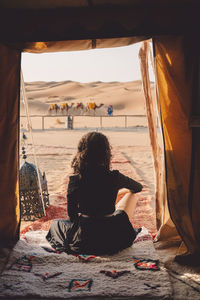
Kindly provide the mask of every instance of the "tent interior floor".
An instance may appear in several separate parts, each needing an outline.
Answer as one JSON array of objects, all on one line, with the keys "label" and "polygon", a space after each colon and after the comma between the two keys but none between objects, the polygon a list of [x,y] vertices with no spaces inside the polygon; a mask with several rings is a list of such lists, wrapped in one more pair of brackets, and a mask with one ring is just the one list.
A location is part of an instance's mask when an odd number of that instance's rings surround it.
[{"label": "tent interior floor", "polygon": [[[177,253],[180,245],[176,243],[173,245],[165,244],[158,242],[153,244],[154,245],[160,259],[160,262],[164,265],[167,270],[169,274],[170,280],[171,281],[173,294],[172,295],[172,299],[177,300],[182,300],[191,299],[196,300],[200,299],[200,267],[191,267],[179,265],[173,260]],[[0,276],[3,271],[8,261],[10,253],[11,253],[11,249],[7,248],[0,248]],[[84,297],[84,300],[93,300],[104,299],[103,297]],[[124,300],[131,298],[118,298],[114,297],[111,299],[118,300],[122,299]],[[18,297],[14,300],[21,300],[25,298]],[[0,299],[9,300],[9,297],[3,298],[2,299],[0,295]],[[31,300],[38,300],[38,298],[31,298]],[[51,300],[57,300],[55,297]]]}]

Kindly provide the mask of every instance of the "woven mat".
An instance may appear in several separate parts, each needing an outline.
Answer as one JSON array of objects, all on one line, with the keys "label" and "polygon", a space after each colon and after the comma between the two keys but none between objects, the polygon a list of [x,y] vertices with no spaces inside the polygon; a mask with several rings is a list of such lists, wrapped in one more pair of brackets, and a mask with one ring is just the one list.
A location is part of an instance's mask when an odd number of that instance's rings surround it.
[{"label": "woven mat", "polygon": [[[86,256],[82,255],[78,256],[69,255],[62,253],[48,252],[52,250],[45,239],[46,231],[41,230],[32,232],[27,232],[16,245],[11,254],[7,265],[0,279],[0,297],[24,297],[28,298],[35,297],[69,299],[76,298],[89,297],[93,298],[102,297],[106,299],[110,297],[116,298],[123,297],[134,299],[170,299],[172,293],[171,286],[167,272],[160,262],[153,245],[152,238],[145,227],[138,236],[132,246],[112,256]],[[141,260],[146,258],[146,262]]]}]

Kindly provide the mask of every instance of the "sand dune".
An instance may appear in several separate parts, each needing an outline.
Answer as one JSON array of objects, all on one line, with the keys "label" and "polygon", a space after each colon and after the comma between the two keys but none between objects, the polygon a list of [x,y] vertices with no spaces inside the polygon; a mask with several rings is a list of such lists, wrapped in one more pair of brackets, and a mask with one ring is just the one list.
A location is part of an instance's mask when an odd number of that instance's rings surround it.
[{"label": "sand dune", "polygon": [[[29,107],[30,114],[47,114],[50,103],[55,103],[59,104],[65,102],[69,104],[81,102],[85,105],[89,102],[94,102],[98,104],[103,103],[106,107],[111,104],[114,106],[114,115],[123,114],[145,114],[145,101],[141,81],[123,82],[102,82],[100,81],[87,83],[83,83],[71,81],[53,82],[46,82],[39,81],[35,82],[30,82],[25,84],[26,91]],[[21,112],[24,113],[24,108],[21,104]],[[152,84],[152,90],[153,88],[153,82]]]}]

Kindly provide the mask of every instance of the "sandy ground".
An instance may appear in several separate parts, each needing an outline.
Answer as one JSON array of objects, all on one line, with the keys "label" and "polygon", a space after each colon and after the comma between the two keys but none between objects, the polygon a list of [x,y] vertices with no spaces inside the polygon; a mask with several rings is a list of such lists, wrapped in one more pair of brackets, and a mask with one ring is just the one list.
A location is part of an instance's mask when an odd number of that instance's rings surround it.
[{"label": "sandy ground", "polygon": [[[25,142],[25,146],[27,154],[27,161],[30,162],[35,163],[34,156],[34,151],[36,154],[37,163],[42,172],[45,172],[47,179],[50,198],[55,194],[58,194],[63,189],[62,180],[69,171],[70,167],[70,163],[73,156],[75,154],[78,142],[85,133],[94,130],[98,130],[98,128],[94,128],[89,130],[69,130],[47,131],[33,131],[33,135],[34,146],[33,148],[32,139],[30,133],[25,132],[27,139]],[[153,195],[155,192],[155,180],[152,155],[148,132],[148,128],[141,128],[118,130],[101,130],[109,139],[111,145],[114,151],[120,152],[125,157],[130,160],[139,176],[143,179]],[[21,156],[21,164],[23,160]]]}]

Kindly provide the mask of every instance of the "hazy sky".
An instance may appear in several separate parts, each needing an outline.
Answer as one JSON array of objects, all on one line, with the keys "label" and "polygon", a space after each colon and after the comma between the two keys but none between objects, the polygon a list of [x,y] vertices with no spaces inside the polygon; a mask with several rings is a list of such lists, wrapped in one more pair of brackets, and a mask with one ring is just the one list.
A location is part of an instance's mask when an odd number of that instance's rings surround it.
[{"label": "hazy sky", "polygon": [[138,53],[141,43],[137,43],[129,46],[123,47],[100,49],[78,51],[41,54],[36,54],[22,53],[22,68],[24,76],[24,80],[27,82],[34,81],[62,81],[69,80],[81,82],[104,81],[104,82],[115,81],[132,81],[141,79],[140,68],[139,64]]}]

